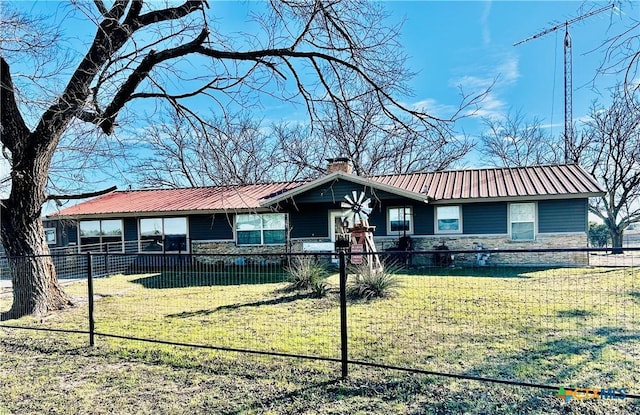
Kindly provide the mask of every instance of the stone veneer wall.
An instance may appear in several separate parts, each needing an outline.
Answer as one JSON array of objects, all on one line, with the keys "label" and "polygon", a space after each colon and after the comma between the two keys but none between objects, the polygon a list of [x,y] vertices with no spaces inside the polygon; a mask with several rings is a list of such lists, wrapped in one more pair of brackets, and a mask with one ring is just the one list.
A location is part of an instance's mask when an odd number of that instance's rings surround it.
[{"label": "stone veneer wall", "polygon": [[[203,254],[208,254],[205,256],[196,256],[197,260],[203,263],[215,264],[221,261],[226,265],[232,265],[237,264],[242,255],[252,254],[248,257],[244,258],[243,261],[250,262],[267,263],[271,264],[282,263],[282,258],[278,255],[287,252],[286,245],[258,246],[237,246],[234,241],[192,241],[191,249],[194,255]],[[264,257],[253,254],[264,254]]]},{"label": "stone veneer wall", "polygon": [[[580,233],[536,234],[536,241],[526,241],[522,242],[512,241],[508,235],[454,235],[412,236],[413,251],[433,251],[435,247],[443,243],[451,250],[476,250],[477,244],[481,244],[485,250],[516,249],[558,249],[582,247],[587,247],[587,233]],[[274,262],[279,261],[278,255],[288,252],[297,253],[303,252],[303,242],[329,242],[326,238],[316,239],[292,240],[290,251],[285,245],[271,246],[238,246],[232,241],[193,241],[192,246],[192,254],[233,254],[237,255],[250,254],[265,254],[265,257],[251,256],[246,260]],[[587,252],[558,252],[538,253],[492,253],[486,261],[486,265],[569,266],[587,266],[589,261]],[[455,265],[477,265],[476,253],[461,253],[455,255]],[[397,241],[397,237],[375,237],[376,247],[379,252],[383,252],[387,249],[393,247]],[[431,255],[416,255],[411,264],[419,266],[433,265]],[[202,262],[213,263],[223,260],[227,264],[233,264],[237,257],[199,257]]]},{"label": "stone veneer wall", "polygon": [[[571,233],[545,234],[541,233],[536,235],[536,240],[519,242],[511,240],[508,235],[456,235],[412,236],[413,251],[433,251],[435,247],[444,243],[451,250],[475,250],[480,243],[485,250],[497,250],[504,249],[509,250],[558,249],[587,247],[587,233]],[[494,253],[487,258],[486,265],[512,265],[545,266],[551,265],[560,266],[587,266],[589,262],[587,252],[558,252],[532,253]],[[455,255],[455,265],[477,265],[477,256],[473,253],[461,253]],[[431,265],[431,258],[427,255],[416,255],[412,265]],[[376,239],[376,244],[384,247],[391,246],[394,239],[382,237]]]}]

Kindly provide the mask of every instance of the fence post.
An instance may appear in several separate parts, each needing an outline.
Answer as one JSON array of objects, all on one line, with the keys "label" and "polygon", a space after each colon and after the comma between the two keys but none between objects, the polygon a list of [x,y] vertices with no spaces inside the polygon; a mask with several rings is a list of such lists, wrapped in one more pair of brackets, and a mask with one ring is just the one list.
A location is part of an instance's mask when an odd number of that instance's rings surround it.
[{"label": "fence post", "polygon": [[339,254],[340,303],[340,313],[341,335],[341,351],[342,373],[342,378],[345,379],[348,375],[348,341],[347,318],[346,287],[347,278],[345,254],[344,251],[340,251]]},{"label": "fence post", "polygon": [[93,284],[92,261],[92,257],[91,252],[87,252],[87,276],[88,298],[88,302],[89,336],[89,342],[91,347],[95,346],[94,345],[94,332],[95,328],[94,319],[94,293]]}]

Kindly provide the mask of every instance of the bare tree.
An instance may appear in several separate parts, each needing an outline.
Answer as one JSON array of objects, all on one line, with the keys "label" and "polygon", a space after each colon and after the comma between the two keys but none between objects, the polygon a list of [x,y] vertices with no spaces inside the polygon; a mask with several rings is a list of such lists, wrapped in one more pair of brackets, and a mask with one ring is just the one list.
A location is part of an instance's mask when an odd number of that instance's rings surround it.
[{"label": "bare tree", "polygon": [[[205,98],[223,115],[231,108],[255,108],[261,97],[303,104],[311,121],[320,119],[321,109],[326,103],[345,108],[349,107],[340,91],[352,83],[373,96],[379,104],[379,112],[393,122],[411,129],[402,117],[409,117],[422,128],[446,130],[445,120],[404,106],[396,97],[405,90],[394,78],[404,59],[397,43],[397,27],[388,27],[381,3],[354,0],[325,2],[312,0],[289,1],[281,0],[258,4],[257,26],[244,33],[227,35],[215,27],[215,9],[210,10],[206,1],[187,1],[173,6],[139,0],[116,0],[108,5],[101,0],[90,2],[59,3],[70,14],[95,24],[96,30],[79,57],[56,54],[66,47],[50,28],[38,30],[41,20],[28,21],[3,5],[2,26],[15,23],[17,35],[1,43],[0,69],[1,141],[11,165],[11,191],[1,208],[1,237],[7,254],[13,259],[21,255],[31,256],[24,267],[12,267],[14,296],[11,310],[1,315],[3,319],[63,308],[71,303],[60,287],[51,260],[44,256],[48,251],[40,218],[43,203],[66,196],[50,193],[49,179],[52,161],[63,139],[77,126],[94,126],[101,132],[93,136],[97,141],[109,141],[130,115],[138,119],[143,111],[134,109],[135,102],[152,100],[157,108],[166,104],[204,130],[209,123],[198,113]],[[18,76],[26,67],[36,71],[27,76]],[[73,24],[74,20],[61,20],[56,27]],[[144,112],[162,114],[148,105]],[[35,64],[19,66],[24,61]]]},{"label": "bare tree", "polygon": [[591,200],[589,208],[591,212],[600,218],[606,226],[611,236],[613,246],[616,252],[622,252],[623,232],[631,224],[640,222],[640,114],[638,102],[632,102],[621,86],[613,92],[611,106],[604,107],[595,103],[592,107],[589,118],[582,133],[582,147],[579,158],[580,164],[602,183],[607,193],[604,197]]},{"label": "bare tree", "polygon": [[326,110],[326,115],[314,137],[319,147],[324,149],[330,157],[339,156],[348,158],[352,164],[355,174],[362,175],[414,172],[428,170],[432,171],[445,169],[450,167],[469,153],[473,146],[470,140],[464,136],[458,136],[452,131],[443,129],[437,130],[424,128],[414,119],[389,120],[379,112],[379,105],[373,96],[366,94],[348,99],[349,107],[343,106],[339,107],[329,106]]},{"label": "bare tree", "polygon": [[[640,113],[637,101],[631,102],[622,85],[612,93],[612,103],[607,107],[594,103],[588,117],[578,134],[573,135],[578,138],[568,147],[568,157],[569,161],[580,165],[589,172],[604,186],[606,193],[604,197],[590,199],[589,210],[603,221],[609,232],[616,252],[621,252],[624,231],[630,224],[640,222]],[[557,163],[562,160],[563,144],[544,133],[539,121],[526,122],[520,113],[504,120],[496,121],[487,120],[488,132],[482,135],[483,146],[480,151],[492,162],[506,166],[521,166],[545,163]]]},{"label": "bare tree", "polygon": [[612,13],[612,22],[617,19],[616,15],[625,15],[630,23],[624,28],[611,31],[610,35],[596,49],[604,51],[604,59],[598,70],[599,75],[623,74],[622,86],[624,94],[629,106],[634,105],[636,111],[640,110],[638,106],[640,94],[640,52],[640,22],[637,3],[632,1],[610,0],[616,7]]},{"label": "bare tree", "polygon": [[278,141],[271,136],[268,129],[262,127],[260,121],[252,119],[246,114],[228,115],[207,121],[207,129],[199,129],[186,119],[173,111],[165,117],[165,122],[151,125],[146,131],[145,144],[150,147],[151,154],[138,160],[134,169],[137,173],[138,182],[151,187],[192,187],[218,185],[237,185],[268,182],[278,180],[287,180],[291,172],[282,167],[282,160],[278,155],[279,148]]},{"label": "bare tree", "polygon": [[490,163],[513,167],[543,164],[553,164],[558,163],[563,159],[562,152],[563,145],[556,139],[549,135],[543,127],[541,121],[536,118],[530,121],[526,120],[522,112],[509,113],[504,119],[491,119],[487,118],[483,119],[486,129],[481,135],[480,139],[481,143],[480,152]]}]

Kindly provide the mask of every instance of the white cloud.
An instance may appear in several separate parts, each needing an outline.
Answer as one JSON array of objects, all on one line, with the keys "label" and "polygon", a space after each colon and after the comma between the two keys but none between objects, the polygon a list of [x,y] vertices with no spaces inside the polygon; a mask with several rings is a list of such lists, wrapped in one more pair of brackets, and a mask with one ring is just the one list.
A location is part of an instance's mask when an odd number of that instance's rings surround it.
[{"label": "white cloud", "polygon": [[491,43],[491,35],[490,28],[488,23],[491,9],[492,3],[491,1],[487,1],[483,10],[480,21],[482,33],[483,42],[486,46]]}]

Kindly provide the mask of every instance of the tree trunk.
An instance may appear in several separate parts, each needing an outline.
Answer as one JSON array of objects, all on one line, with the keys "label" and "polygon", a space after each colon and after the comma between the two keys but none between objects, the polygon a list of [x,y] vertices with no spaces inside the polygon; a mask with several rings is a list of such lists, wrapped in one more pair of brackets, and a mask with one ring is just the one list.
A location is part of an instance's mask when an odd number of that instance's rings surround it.
[{"label": "tree trunk", "polygon": [[13,287],[13,304],[10,310],[0,314],[0,320],[19,318],[26,315],[42,315],[50,311],[66,308],[73,305],[70,299],[63,291],[58,281],[54,265],[44,235],[44,230],[41,219],[41,207],[44,201],[44,185],[46,178],[43,173],[39,173],[39,164],[48,162],[48,156],[35,157],[15,168],[12,174],[12,187],[10,197],[2,201],[0,208],[2,242],[9,260]]},{"label": "tree trunk", "polygon": [[612,252],[614,254],[619,254],[623,253],[623,231],[621,230],[616,230],[615,232],[611,232],[612,246],[613,247]]},{"label": "tree trunk", "polygon": [[50,311],[62,309],[73,305],[70,300],[62,290],[57,278],[55,268],[49,253],[44,236],[44,231],[40,217],[35,220],[25,217],[18,210],[2,208],[2,237],[5,249],[9,259],[9,265],[11,270],[13,289],[13,304],[10,310],[0,314],[0,320],[5,320],[17,318],[27,315],[43,315]]}]

